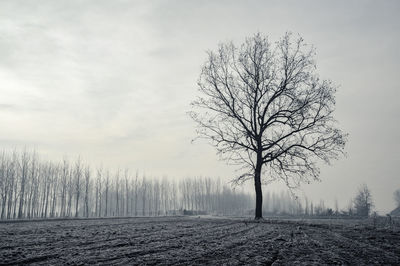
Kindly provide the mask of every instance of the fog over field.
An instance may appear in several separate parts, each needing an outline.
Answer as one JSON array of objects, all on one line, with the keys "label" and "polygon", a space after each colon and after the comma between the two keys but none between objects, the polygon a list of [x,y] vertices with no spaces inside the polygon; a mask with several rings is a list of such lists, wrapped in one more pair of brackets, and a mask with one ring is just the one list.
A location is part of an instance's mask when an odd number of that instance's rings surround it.
[{"label": "fog over field", "polygon": [[[198,94],[197,85],[202,65],[207,58],[206,50],[216,50],[218,43],[232,41],[238,45],[257,32],[268,35],[272,44],[288,31],[301,35],[306,42],[316,47],[317,71],[323,79],[330,79],[337,85],[335,118],[343,131],[349,133],[346,149],[347,156],[329,165],[321,165],[321,181],[301,186],[297,193],[316,202],[322,199],[332,208],[336,198],[341,208],[345,208],[362,183],[367,184],[372,193],[376,211],[383,215],[395,208],[393,192],[400,187],[399,165],[400,161],[399,87],[398,78],[400,55],[398,48],[400,37],[400,1],[153,1],[0,1],[0,149],[36,149],[44,160],[60,161],[65,155],[74,160],[79,154],[85,162],[95,167],[101,164],[110,169],[127,168],[151,176],[167,176],[175,180],[199,176],[220,177],[227,182],[233,178],[237,167],[218,160],[215,149],[205,141],[192,141],[195,137],[195,124],[188,115],[190,104]],[[284,184],[276,183],[263,188],[278,191],[284,188]],[[253,190],[253,181],[248,181],[248,188]]]}]

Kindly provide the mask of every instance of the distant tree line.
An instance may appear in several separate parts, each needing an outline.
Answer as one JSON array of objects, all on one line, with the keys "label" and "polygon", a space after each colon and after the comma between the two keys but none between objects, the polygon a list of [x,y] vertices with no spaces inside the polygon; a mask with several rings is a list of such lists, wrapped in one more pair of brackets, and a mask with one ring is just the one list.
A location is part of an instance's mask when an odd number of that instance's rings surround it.
[{"label": "distant tree line", "polygon": [[[268,215],[284,215],[307,216],[316,216],[320,217],[322,216],[329,217],[333,216],[342,217],[367,217],[371,215],[374,205],[371,191],[366,184],[362,184],[358,190],[355,197],[351,199],[347,208],[345,209],[339,209],[339,205],[337,200],[335,201],[334,208],[325,205],[325,201],[321,200],[317,203],[312,202],[306,197],[302,200],[298,199],[292,195],[289,191],[277,193],[275,192],[265,192],[266,202],[262,211]],[[400,189],[394,193],[395,200],[399,199],[400,203]]]},{"label": "distant tree line", "polygon": [[299,215],[304,214],[304,208],[301,202],[297,199],[288,191],[274,192],[276,191],[266,191],[264,194],[264,200],[265,202],[263,208],[263,213],[267,215]]},{"label": "distant tree line", "polygon": [[112,172],[101,167],[94,169],[83,163],[80,158],[72,162],[66,159],[58,163],[40,160],[36,152],[28,152],[26,150],[21,152],[15,151],[10,152],[4,151],[0,153],[0,219],[9,219],[51,218],[60,217],[101,217],[124,216],[153,216],[182,214],[184,210],[201,211],[213,214],[220,214],[224,215],[235,214],[239,215],[252,208],[254,202],[251,195],[242,191],[237,191],[226,185],[219,179],[215,179],[203,177],[195,178],[188,178],[178,181],[171,181],[166,178],[149,178],[144,175],[140,176],[137,172],[133,174],[128,170],[119,170]]},{"label": "distant tree line", "polygon": [[302,200],[292,194],[290,191],[272,192],[267,191],[265,194],[265,203],[263,208],[263,212],[267,215],[282,215],[305,216],[325,216],[336,215],[340,213],[337,201],[335,203],[335,210],[325,205],[325,201],[321,200],[317,203],[312,202],[306,197]]},{"label": "distant tree line", "polygon": [[[72,162],[64,158],[60,163],[41,160],[36,152],[29,152],[25,150],[21,152],[15,151],[0,151],[0,219],[17,219],[71,217],[155,216],[168,215],[205,213],[221,215],[250,215],[254,210],[254,194],[236,190],[224,183],[220,179],[202,177],[194,178],[187,178],[177,181],[166,178],[149,178],[144,175],[133,173],[126,169],[112,172],[101,167],[95,169],[83,163],[80,158]],[[263,212],[268,215],[325,216],[354,216],[365,217],[370,215],[374,206],[371,193],[367,185],[362,185],[345,210],[340,210],[336,200],[334,208],[327,207],[322,199],[317,204],[311,201],[306,197],[302,200],[297,199],[289,191],[283,192],[265,191]],[[396,202],[400,207],[400,189],[393,194]]]}]

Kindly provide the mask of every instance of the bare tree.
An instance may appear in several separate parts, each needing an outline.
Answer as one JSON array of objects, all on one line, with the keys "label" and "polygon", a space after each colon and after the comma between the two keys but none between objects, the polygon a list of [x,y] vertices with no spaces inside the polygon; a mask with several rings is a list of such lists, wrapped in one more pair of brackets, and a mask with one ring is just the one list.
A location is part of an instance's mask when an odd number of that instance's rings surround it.
[{"label": "bare tree", "polygon": [[84,211],[84,215],[87,219],[89,216],[89,207],[90,189],[91,189],[90,184],[90,168],[88,165],[85,169],[85,188],[84,205],[85,203]]},{"label": "bare tree", "polygon": [[394,198],[398,208],[399,206],[400,208],[400,189],[399,189],[395,191],[394,194]]},{"label": "bare tree", "polygon": [[28,176],[28,172],[30,156],[26,150],[24,150],[21,156],[20,166],[21,172],[20,186],[20,190],[19,195],[20,193],[20,197],[18,212],[18,217],[19,219],[23,218],[23,208],[25,192],[26,183]]},{"label": "bare tree", "polygon": [[110,174],[108,170],[107,170],[106,174],[105,185],[105,217],[109,216],[108,215],[108,204],[110,184]]},{"label": "bare tree", "polygon": [[119,180],[120,170],[118,169],[115,175],[115,186],[116,200],[116,204],[115,209],[116,207],[116,212],[115,212],[117,216],[120,216],[119,211],[120,213],[120,203],[119,205],[120,201],[119,200],[120,194],[119,192],[120,184]]},{"label": "bare tree", "polygon": [[59,195],[57,195],[59,184],[59,171],[60,167],[58,166],[53,165],[52,169],[51,170],[51,178],[50,180],[52,188],[52,202],[50,214],[50,217],[55,217],[56,215],[57,197]]},{"label": "bare tree", "polygon": [[[14,150],[12,153],[9,164],[7,168],[7,172],[6,174],[8,181],[9,179],[8,186],[8,190],[7,215],[7,219],[11,219],[15,217],[13,214],[13,203],[16,202],[16,198],[17,190],[16,192],[17,186],[16,187],[17,163],[17,152]],[[15,208],[14,209],[14,213],[15,215]],[[15,207],[16,205],[17,204],[14,204]]]},{"label": "bare tree", "polygon": [[147,210],[148,216],[154,216],[154,211],[153,213],[154,205],[154,193],[153,195],[154,188],[154,184],[152,179],[151,179],[147,181],[147,184],[145,188],[145,191],[147,191],[147,195],[146,192],[144,195],[146,196],[147,204]]},{"label": "bare tree", "polygon": [[139,186],[138,179],[139,174],[137,170],[136,172],[135,181],[135,216],[139,215],[138,214],[138,187]]},{"label": "bare tree", "polygon": [[129,184],[129,171],[126,167],[124,174],[125,184],[125,211],[124,215],[127,216],[129,216]]},{"label": "bare tree", "polygon": [[160,185],[158,180],[157,179],[153,181],[152,186],[152,197],[154,209],[154,216],[159,216],[160,198]]},{"label": "bare tree", "polygon": [[35,192],[37,188],[37,171],[37,165],[38,167],[37,159],[35,151],[32,155],[32,158],[29,171],[29,179],[30,184],[29,188],[27,205],[26,217],[29,218],[33,217],[34,213],[35,202],[36,202]]},{"label": "bare tree", "polygon": [[162,179],[160,191],[161,195],[161,206],[160,208],[164,215],[167,215],[170,208],[170,204],[169,206],[171,193],[170,190],[170,185],[168,180],[165,177]]},{"label": "bare tree", "polygon": [[6,213],[6,204],[8,199],[9,191],[9,183],[10,179],[8,178],[9,166],[9,159],[5,153],[3,150],[1,158],[0,171],[0,193],[2,202],[1,207],[1,213],[0,218],[4,220]]},{"label": "bare tree", "polygon": [[66,204],[67,186],[67,178],[69,174],[69,166],[68,162],[65,157],[63,160],[63,161],[61,173],[61,206],[60,215],[61,217],[65,217],[66,213]]},{"label": "bare tree", "polygon": [[95,191],[96,196],[95,207],[95,215],[96,217],[100,217],[102,208],[101,209],[102,203],[102,167],[99,167],[97,170],[96,189],[96,193]]},{"label": "bare tree", "polygon": [[336,215],[339,214],[339,206],[338,201],[335,197],[335,213]]},{"label": "bare tree", "polygon": [[357,215],[361,216],[368,217],[374,205],[372,199],[372,195],[369,189],[366,184],[363,184],[360,188],[357,195],[354,200],[354,208],[356,212]]},{"label": "bare tree", "polygon": [[145,216],[146,198],[147,194],[147,182],[145,177],[143,174],[142,185],[141,183],[142,200],[142,216]]},{"label": "bare tree", "polygon": [[175,215],[177,210],[178,196],[177,184],[173,181],[171,185],[172,190],[171,191],[171,205],[173,209],[173,214]]},{"label": "bare tree", "polygon": [[43,218],[47,218],[48,211],[49,205],[49,199],[51,187],[52,183],[51,184],[52,172],[52,167],[53,167],[49,161],[43,168],[42,175],[43,178],[42,183],[43,192],[42,201],[42,210],[41,217]]},{"label": "bare tree", "polygon": [[[216,52],[208,51],[208,59],[203,67],[198,84],[201,95],[196,101],[192,102],[193,110],[189,113],[198,126],[197,131],[199,137],[208,139],[216,148],[221,157],[231,163],[241,165],[244,172],[234,180],[239,183],[249,179],[254,179],[256,198],[255,218],[262,218],[262,185],[278,179],[283,180],[289,188],[295,187],[304,182],[308,182],[319,177],[318,159],[328,163],[343,153],[346,137],[336,126],[333,114],[335,103],[334,94],[336,90],[329,80],[320,80],[315,72],[314,49],[307,46],[301,38],[294,40],[288,32],[274,47],[266,38],[258,33],[244,42],[238,49],[233,43],[221,44]],[[262,173],[268,174],[268,178],[261,179]]]},{"label": "bare tree", "polygon": [[72,214],[71,210],[72,206],[73,190],[74,192],[73,181],[73,166],[71,166],[69,172],[68,189],[68,193],[67,210],[67,215],[69,218]]},{"label": "bare tree", "polygon": [[75,165],[75,172],[74,170],[75,178],[75,217],[78,217],[79,211],[79,203],[81,192],[81,185],[82,169],[80,157],[79,157]]}]

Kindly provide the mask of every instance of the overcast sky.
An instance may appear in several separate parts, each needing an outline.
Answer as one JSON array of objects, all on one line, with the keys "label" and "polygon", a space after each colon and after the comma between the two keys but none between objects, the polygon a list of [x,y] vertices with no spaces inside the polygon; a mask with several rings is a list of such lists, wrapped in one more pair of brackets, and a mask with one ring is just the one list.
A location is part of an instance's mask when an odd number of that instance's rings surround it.
[{"label": "overcast sky", "polygon": [[320,77],[331,79],[338,85],[336,117],[342,129],[350,134],[346,150],[349,156],[329,166],[322,166],[321,183],[304,186],[300,192],[315,201],[322,199],[332,206],[336,197],[343,209],[362,183],[366,183],[372,191],[377,208],[382,214],[394,208],[393,193],[400,185],[399,167],[400,163],[400,120],[399,85],[400,1],[216,1],[70,1],[0,1],[0,148],[35,147],[43,157],[59,160],[64,154],[73,157],[80,155],[91,165],[137,169],[151,176],[166,176],[179,178],[187,176],[219,176],[228,180],[233,175],[235,168],[217,160],[214,148],[204,142],[190,143],[195,136],[194,125],[186,113],[197,92],[196,83],[208,49],[215,49],[219,42],[232,41],[239,44],[248,36],[260,31],[275,41],[287,31],[298,33],[309,43],[317,47],[317,66]]}]

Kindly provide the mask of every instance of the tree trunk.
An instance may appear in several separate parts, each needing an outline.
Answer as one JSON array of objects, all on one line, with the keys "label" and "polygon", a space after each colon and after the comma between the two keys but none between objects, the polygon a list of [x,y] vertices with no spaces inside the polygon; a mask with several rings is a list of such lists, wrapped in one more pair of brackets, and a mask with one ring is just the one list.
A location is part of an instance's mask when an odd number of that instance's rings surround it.
[{"label": "tree trunk", "polygon": [[259,154],[257,157],[257,162],[255,172],[254,181],[256,197],[256,202],[255,219],[262,219],[262,206],[263,200],[262,193],[261,178],[262,160],[262,156]]},{"label": "tree trunk", "polygon": [[101,179],[99,182],[99,206],[98,217],[101,217],[102,215],[101,210],[102,212],[102,190]]},{"label": "tree trunk", "polygon": [[2,203],[1,214],[0,219],[5,219],[5,210],[7,199],[7,194],[1,199],[3,199]]}]

